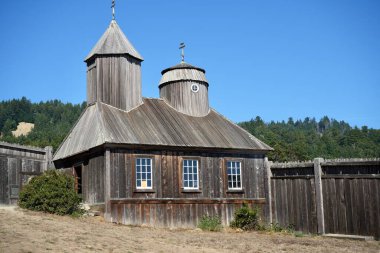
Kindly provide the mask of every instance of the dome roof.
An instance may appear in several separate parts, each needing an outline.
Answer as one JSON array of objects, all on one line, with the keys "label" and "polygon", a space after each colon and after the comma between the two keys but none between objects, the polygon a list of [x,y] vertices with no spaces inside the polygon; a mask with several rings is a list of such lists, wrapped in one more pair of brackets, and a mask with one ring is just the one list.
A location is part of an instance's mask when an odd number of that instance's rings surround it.
[{"label": "dome roof", "polygon": [[172,67],[165,69],[161,72],[162,76],[161,81],[160,79],[159,87],[163,86],[163,85],[171,82],[182,81],[196,81],[204,83],[208,86],[208,82],[205,76],[205,70],[201,68],[197,67],[194,66],[184,62],[181,62],[181,63]]}]

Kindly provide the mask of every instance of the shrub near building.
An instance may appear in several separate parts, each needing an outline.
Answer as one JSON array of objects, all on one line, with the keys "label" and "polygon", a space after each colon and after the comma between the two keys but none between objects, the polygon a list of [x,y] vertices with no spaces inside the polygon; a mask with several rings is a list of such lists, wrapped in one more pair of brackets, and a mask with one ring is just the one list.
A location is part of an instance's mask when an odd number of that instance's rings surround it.
[{"label": "shrub near building", "polygon": [[18,203],[20,207],[36,211],[40,211],[62,215],[70,215],[82,212],[79,206],[81,199],[75,190],[73,177],[54,170],[50,170],[41,175],[32,178],[28,184],[24,186],[19,195],[19,201]]}]

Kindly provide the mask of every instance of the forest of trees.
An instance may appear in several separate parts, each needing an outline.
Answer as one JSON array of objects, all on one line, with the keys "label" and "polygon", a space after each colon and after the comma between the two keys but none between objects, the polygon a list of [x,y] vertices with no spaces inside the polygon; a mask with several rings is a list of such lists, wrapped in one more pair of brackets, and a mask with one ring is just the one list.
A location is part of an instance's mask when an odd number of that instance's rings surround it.
[{"label": "forest of trees", "polygon": [[[86,103],[82,103],[81,105],[74,105],[70,103],[63,103],[58,100],[53,100],[45,102],[33,103],[25,97],[22,98],[5,101],[0,102],[0,130],[1,134],[0,141],[40,147],[51,146],[56,150],[71,128],[79,117],[86,105]],[[19,122],[26,122],[36,124],[31,132],[31,133],[26,136],[21,136],[17,138],[12,135],[11,131],[16,129]]]},{"label": "forest of trees", "polygon": [[286,121],[265,123],[258,115],[256,118],[246,122],[244,122],[238,124],[276,150],[268,155],[270,161],[303,161],[312,159],[317,157],[328,158],[363,158],[380,157],[380,130],[372,129],[364,126],[360,129],[356,127],[352,127],[347,123],[343,121],[337,121],[326,116],[318,121],[314,118],[307,118],[295,121],[291,118]]},{"label": "forest of trees", "polygon": [[[343,121],[336,121],[325,116],[318,121],[314,118],[309,118],[294,121],[291,117],[287,121],[266,123],[258,115],[256,118],[239,124],[255,136],[275,149],[268,156],[271,161],[302,161],[312,159],[316,157],[331,158],[353,158],[380,157],[380,130],[369,128],[365,126],[361,128],[353,127]],[[0,141],[40,147],[51,146],[56,150],[86,106],[85,102],[75,105],[56,100],[34,103],[24,97],[0,102],[0,130],[1,134]],[[28,136],[14,137],[11,131],[16,129],[19,122],[27,122],[36,124]]]}]

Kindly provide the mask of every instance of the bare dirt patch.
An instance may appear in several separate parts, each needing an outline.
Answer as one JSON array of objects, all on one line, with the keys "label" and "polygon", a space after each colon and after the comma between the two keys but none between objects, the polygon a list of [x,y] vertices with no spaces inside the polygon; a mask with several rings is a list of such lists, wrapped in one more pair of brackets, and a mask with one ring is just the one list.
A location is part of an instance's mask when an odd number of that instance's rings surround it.
[{"label": "bare dirt patch", "polygon": [[22,135],[26,136],[31,132],[34,127],[34,123],[20,122],[19,123],[16,130],[12,131],[13,136],[18,137]]},{"label": "bare dirt patch", "polygon": [[196,230],[175,230],[140,227],[123,226],[104,222],[101,217],[94,217],[72,218],[21,210],[0,207],[0,252],[342,252],[346,253],[353,252],[380,252],[380,243],[376,241],[358,241],[333,239],[316,236],[312,237],[296,237],[292,235],[278,233],[238,232],[231,230],[220,232],[204,232]]}]

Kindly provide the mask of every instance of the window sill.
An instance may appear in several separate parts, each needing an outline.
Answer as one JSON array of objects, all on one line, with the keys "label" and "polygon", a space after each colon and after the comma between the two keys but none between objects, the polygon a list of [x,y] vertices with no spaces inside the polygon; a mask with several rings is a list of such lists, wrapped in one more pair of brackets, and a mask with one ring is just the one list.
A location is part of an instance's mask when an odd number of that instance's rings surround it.
[{"label": "window sill", "polygon": [[244,189],[230,189],[225,192],[229,193],[244,193]]},{"label": "window sill", "polygon": [[202,190],[198,189],[181,189],[181,192],[184,193],[202,193]]},{"label": "window sill", "polygon": [[155,193],[157,192],[153,189],[136,189],[135,188],[134,193]]}]

